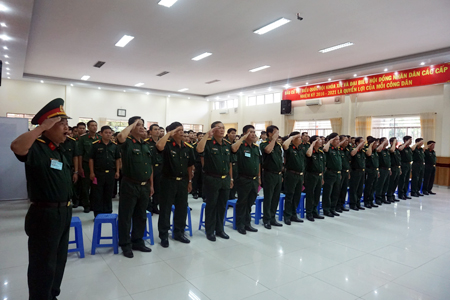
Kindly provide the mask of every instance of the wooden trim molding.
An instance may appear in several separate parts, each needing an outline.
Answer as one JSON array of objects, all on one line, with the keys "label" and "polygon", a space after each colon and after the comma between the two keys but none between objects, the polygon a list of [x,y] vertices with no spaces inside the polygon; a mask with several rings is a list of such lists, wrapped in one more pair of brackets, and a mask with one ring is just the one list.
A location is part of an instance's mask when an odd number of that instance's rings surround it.
[{"label": "wooden trim molding", "polygon": [[437,157],[436,170],[435,181],[433,182],[437,185],[450,187],[450,157]]}]

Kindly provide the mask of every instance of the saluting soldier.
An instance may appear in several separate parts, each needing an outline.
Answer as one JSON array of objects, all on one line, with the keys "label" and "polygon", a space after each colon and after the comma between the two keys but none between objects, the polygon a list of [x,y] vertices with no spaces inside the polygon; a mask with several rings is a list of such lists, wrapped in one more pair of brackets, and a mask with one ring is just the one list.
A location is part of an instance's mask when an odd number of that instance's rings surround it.
[{"label": "saluting soldier", "polygon": [[437,159],[436,156],[436,152],[434,151],[435,145],[435,141],[431,140],[427,142],[427,147],[424,152],[425,160],[425,169],[424,173],[423,192],[424,195],[434,195],[437,193],[432,192],[432,190],[434,183],[436,167],[436,163]]},{"label": "saluting soldier", "polygon": [[271,226],[281,227],[283,224],[278,223],[275,218],[277,209],[279,202],[281,190],[283,162],[282,145],[277,141],[279,136],[279,128],[273,125],[269,125],[266,130],[268,138],[260,143],[260,148],[262,155],[263,182],[264,186],[263,219],[264,227],[271,230]]},{"label": "saluting soldier", "polygon": [[90,204],[90,193],[91,181],[89,176],[90,172],[89,165],[90,153],[93,142],[98,141],[101,137],[97,133],[97,121],[91,120],[86,124],[89,132],[79,137],[78,145],[79,149],[79,174],[81,177],[80,201],[84,208],[84,213],[89,213],[91,209]]},{"label": "saluting soldier", "polygon": [[365,156],[364,141],[362,137],[356,137],[354,143],[355,147],[351,152],[352,159],[351,164],[352,169],[349,183],[350,189],[350,209],[358,211],[359,210],[365,210],[360,204],[360,200],[362,196],[363,192],[364,179],[365,175]]},{"label": "saluting soldier", "polygon": [[154,214],[159,214],[158,206],[160,202],[161,192],[161,178],[163,163],[163,159],[161,155],[156,148],[156,144],[159,140],[159,129],[160,127],[156,124],[152,124],[149,131],[151,136],[145,141],[148,143],[153,154],[152,158],[153,166],[153,181],[154,193],[149,201],[147,209],[150,212]]},{"label": "saluting soldier", "polygon": [[324,215],[330,217],[338,216],[340,215],[336,212],[336,208],[340,194],[341,183],[342,165],[342,159],[340,155],[339,148],[340,141],[338,133],[332,133],[327,137],[329,141],[325,144],[324,149],[326,160],[326,170],[324,174],[324,179],[322,200],[322,204]]},{"label": "saluting soldier", "polygon": [[258,191],[258,186],[261,185],[261,180],[260,176],[261,172],[260,161],[260,153],[259,146],[255,143],[257,139],[254,126],[250,125],[243,126],[243,133],[238,141],[232,145],[232,152],[237,154],[237,158],[239,175],[236,182],[237,188],[238,198],[236,206],[236,223],[237,229],[240,234],[246,234],[247,231],[256,232],[259,230],[251,226],[251,208],[256,199]]},{"label": "saluting soldier", "polygon": [[351,160],[351,152],[352,150],[349,144],[349,136],[342,135],[338,137],[340,140],[339,153],[341,157],[342,167],[341,185],[339,191],[339,197],[338,202],[336,206],[336,212],[341,213],[345,211],[349,211],[349,209],[345,208],[346,199],[348,194],[348,189],[350,176],[351,164],[350,166]]},{"label": "saluting soldier", "polygon": [[411,184],[411,196],[415,197],[424,196],[420,191],[422,185],[424,174],[425,165],[423,143],[423,138],[417,138],[415,141],[416,145],[417,145],[413,151],[412,177]]},{"label": "saluting soldier", "polygon": [[398,189],[398,198],[404,200],[412,198],[407,195],[411,171],[412,157],[412,153],[413,149],[410,146],[412,142],[412,136],[404,136],[403,139],[404,143],[398,147],[399,149],[401,157],[401,170],[402,172],[399,178]]},{"label": "saluting soldier", "polygon": [[111,141],[112,131],[110,126],[103,126],[101,129],[101,139],[93,143],[91,150],[89,163],[90,171],[90,178],[94,183],[92,187],[91,207],[95,217],[99,214],[105,214],[112,213],[112,197],[114,188],[115,180],[119,178],[120,164],[120,153],[118,145]]},{"label": "saluting soldier", "polygon": [[78,175],[78,166],[79,168],[78,159],[79,152],[76,139],[72,137],[67,136],[65,141],[60,145],[65,150],[63,153],[68,161],[73,174],[72,177],[73,184],[72,185],[72,203],[73,207],[78,207],[79,201],[78,193],[77,188],[77,183],[79,178]]},{"label": "saluting soldier", "polygon": [[196,151],[203,156],[204,162],[203,166],[206,202],[205,215],[205,230],[207,239],[211,241],[216,241],[216,236],[220,237],[224,239],[230,239],[224,230],[224,221],[226,206],[229,197],[230,189],[233,185],[231,159],[231,143],[223,138],[224,134],[224,126],[222,122],[216,121],[211,124],[211,129],[202,139],[198,144]]},{"label": "saluting soldier", "polygon": [[380,145],[377,149],[379,156],[379,160],[380,176],[377,181],[375,188],[375,201],[377,205],[388,204],[392,203],[386,199],[386,195],[388,190],[390,180],[391,172],[391,157],[390,153],[395,151],[395,144],[388,148],[388,141],[386,137],[382,137],[380,140]]},{"label": "saluting soldier", "polygon": [[[154,193],[153,186],[152,153],[148,144],[143,139],[145,133],[144,124],[144,120],[137,116],[133,116],[128,121],[129,126],[120,132],[117,137],[122,156],[122,174],[123,176],[120,188],[119,213],[118,227],[119,235],[119,245],[122,248],[124,257],[131,258],[134,256],[132,250],[137,250],[143,252],[151,252],[150,248],[146,247],[143,238],[146,226],[147,219],[146,210],[148,204],[149,198]],[[131,224],[132,226],[131,239],[130,234]]]},{"label": "saluting soldier", "polygon": [[285,160],[284,186],[285,199],[284,216],[284,221],[286,225],[291,225],[291,222],[304,222],[297,215],[297,209],[301,196],[303,186],[305,165],[305,157],[306,153],[304,149],[300,147],[302,142],[300,132],[292,132],[287,140],[283,144]]},{"label": "saluting soldier", "polygon": [[[202,155],[197,152],[196,149],[198,145],[198,143],[193,144],[194,150],[194,156],[195,160],[194,167],[194,173],[192,187],[192,194],[194,199],[198,199],[199,197],[204,198],[203,195],[203,178]],[[200,141],[204,136],[200,131],[197,135],[197,137]]]},{"label": "saluting soldier", "polygon": [[366,176],[364,182],[365,183],[364,190],[364,207],[370,209],[373,207],[378,207],[378,205],[374,204],[374,188],[377,182],[379,175],[379,159],[377,149],[379,146],[379,140],[370,136],[367,139],[368,143],[367,143],[365,148],[366,160],[366,165],[365,172]]},{"label": "saluting soldier", "polygon": [[[235,183],[238,175],[237,160],[237,155],[233,153],[232,152],[231,159],[233,176],[232,178]],[[225,137],[226,140],[230,142],[230,144],[231,144],[235,143],[237,130],[234,128],[230,128],[227,130],[227,134]],[[229,200],[233,200],[236,199],[236,195],[237,191],[236,184],[234,184],[232,188],[230,190]]]},{"label": "saluting soldier", "polygon": [[323,180],[323,175],[325,168],[324,153],[320,149],[322,145],[322,141],[319,136],[315,135],[310,138],[311,144],[309,148],[306,153],[306,170],[305,181],[306,203],[306,214],[307,220],[314,222],[315,219],[324,219],[324,217],[319,215],[317,208],[320,201],[320,197]]},{"label": "saluting soldier", "polygon": [[161,192],[160,213],[158,223],[159,236],[161,240],[161,246],[165,248],[169,247],[168,232],[170,228],[170,217],[172,206],[175,205],[174,216],[174,239],[183,243],[190,243],[190,241],[185,235],[186,220],[188,203],[188,194],[192,189],[192,183],[194,159],[193,147],[188,143],[183,141],[183,125],[178,122],[174,122],[168,126],[166,135],[157,142],[156,147],[161,152],[163,159],[163,166],[161,182]]},{"label": "saluting soldier", "polygon": [[68,118],[63,108],[64,100],[59,98],[53,100],[41,109],[30,122],[34,125],[39,125],[38,127],[21,135],[12,142],[11,149],[15,154],[18,160],[25,163],[26,176],[29,188],[29,196],[31,203],[25,219],[25,231],[28,236],[28,287],[30,300],[45,299],[55,299],[60,293],[60,288],[67,259],[70,226],[72,215],[72,208],[69,203],[72,192],[72,172],[70,163],[64,155],[64,148],[59,146],[66,140],[68,132]]},{"label": "saluting soldier", "polygon": [[396,137],[391,137],[389,141],[391,145],[390,151],[391,165],[391,175],[389,179],[389,184],[387,194],[387,200],[392,203],[394,202],[398,202],[399,200],[395,198],[394,193],[397,188],[399,179],[402,171],[401,170],[401,158],[400,151],[397,147],[397,141]]}]

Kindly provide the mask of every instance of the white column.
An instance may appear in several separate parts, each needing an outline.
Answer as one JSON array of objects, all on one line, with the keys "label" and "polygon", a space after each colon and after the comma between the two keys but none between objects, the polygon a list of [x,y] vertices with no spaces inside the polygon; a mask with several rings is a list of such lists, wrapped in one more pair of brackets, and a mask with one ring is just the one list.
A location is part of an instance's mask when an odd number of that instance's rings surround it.
[{"label": "white column", "polygon": [[[446,83],[448,84],[444,84],[443,103],[442,111],[438,112],[442,115],[441,135],[440,137],[441,145],[436,144],[436,148],[440,149],[440,151],[436,151],[438,156],[450,157],[450,141],[448,131],[450,127],[450,84]],[[439,132],[437,130],[436,134]],[[438,124],[435,125],[438,126]]]}]

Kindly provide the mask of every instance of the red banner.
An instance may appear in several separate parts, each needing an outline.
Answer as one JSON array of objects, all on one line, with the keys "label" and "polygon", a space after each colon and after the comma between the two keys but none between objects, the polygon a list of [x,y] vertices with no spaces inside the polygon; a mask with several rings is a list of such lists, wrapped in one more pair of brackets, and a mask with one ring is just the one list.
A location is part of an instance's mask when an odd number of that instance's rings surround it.
[{"label": "red banner", "polygon": [[450,82],[450,63],[446,63],[438,65],[389,73],[388,73],[326,83],[318,85],[312,85],[284,90],[282,99],[287,100],[303,100],[317,98],[338,96],[358,93],[362,93],[402,88],[438,84]]}]

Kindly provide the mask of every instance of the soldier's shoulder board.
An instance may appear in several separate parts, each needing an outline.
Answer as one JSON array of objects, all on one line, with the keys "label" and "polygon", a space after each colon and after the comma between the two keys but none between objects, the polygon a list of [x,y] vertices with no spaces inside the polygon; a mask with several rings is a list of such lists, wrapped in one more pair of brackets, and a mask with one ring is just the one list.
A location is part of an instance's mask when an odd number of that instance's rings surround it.
[{"label": "soldier's shoulder board", "polygon": [[278,142],[276,143],[282,147],[282,144]]},{"label": "soldier's shoulder board", "polygon": [[211,138],[206,139],[209,141],[213,139]]},{"label": "soldier's shoulder board", "polygon": [[68,136],[67,135],[68,138],[74,141],[76,141],[76,139],[72,137]]},{"label": "soldier's shoulder board", "polygon": [[44,140],[37,138],[39,139],[35,139],[38,141],[45,144],[46,142]]},{"label": "soldier's shoulder board", "polygon": [[184,142],[185,145],[191,148],[194,148],[192,145],[186,142]]},{"label": "soldier's shoulder board", "polygon": [[263,143],[267,143],[266,139],[265,141],[262,141],[261,144]]},{"label": "soldier's shoulder board", "polygon": [[143,141],[147,142],[151,139],[149,138],[148,138]]},{"label": "soldier's shoulder board", "polygon": [[132,139],[129,135],[127,138],[131,140],[132,140]]},{"label": "soldier's shoulder board", "polygon": [[253,143],[253,145],[258,146],[258,144],[257,143]]},{"label": "soldier's shoulder board", "polygon": [[100,142],[100,140],[98,140],[94,142],[91,144],[95,144]]},{"label": "soldier's shoulder board", "polygon": [[226,139],[222,139],[227,143],[229,144],[233,144],[231,142]]}]

